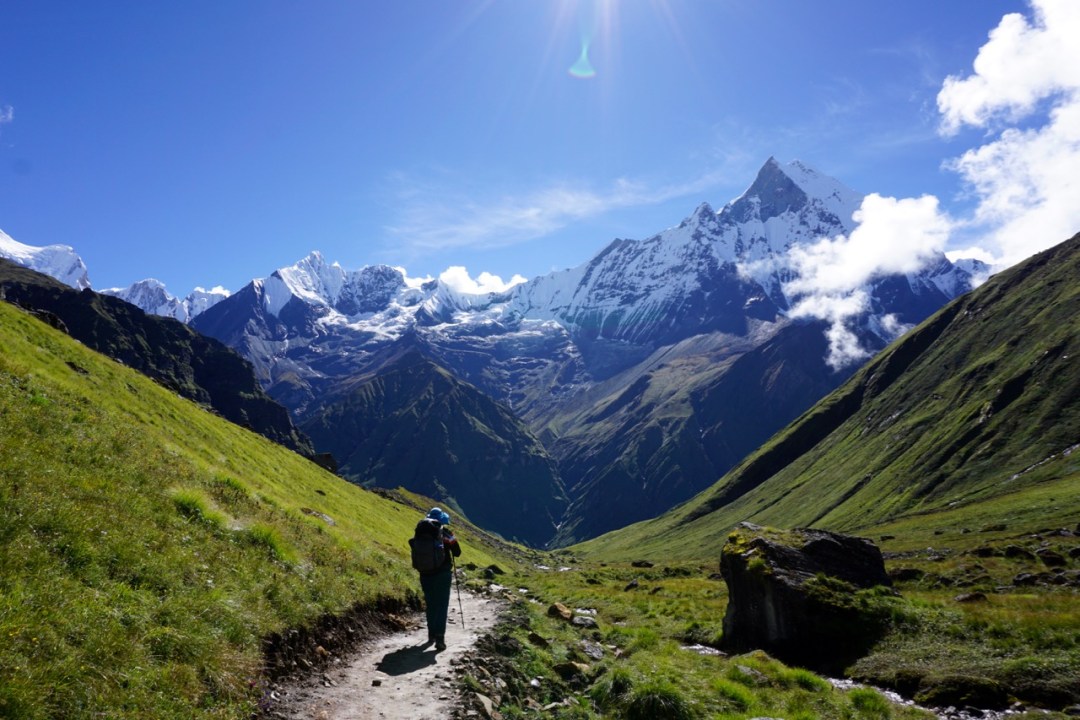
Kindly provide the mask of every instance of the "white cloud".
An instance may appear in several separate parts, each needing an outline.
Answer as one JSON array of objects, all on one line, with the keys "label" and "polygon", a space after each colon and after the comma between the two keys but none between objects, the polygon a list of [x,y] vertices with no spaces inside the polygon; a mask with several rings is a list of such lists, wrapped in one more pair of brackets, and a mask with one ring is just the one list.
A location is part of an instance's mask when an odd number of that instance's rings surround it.
[{"label": "white cloud", "polygon": [[[978,243],[999,268],[1009,266],[1080,231],[1080,182],[1075,171],[1080,165],[1080,43],[1080,4],[1072,0],[1034,0],[1032,21],[1019,14],[1006,15],[979,52],[969,77],[947,77],[938,96],[938,107],[942,114],[942,133],[954,134],[965,125],[990,131],[993,140],[947,163],[971,189],[978,203],[966,234],[979,236]],[[1024,122],[1024,127],[1007,126]]]},{"label": "white cloud", "polygon": [[1020,13],[1005,14],[998,26],[990,33],[988,42],[980,49],[973,63],[974,74],[967,77],[948,76],[938,96],[938,107],[942,114],[943,131],[954,134],[964,125],[984,128],[996,120],[1014,122],[1030,114],[1040,101],[1064,91],[1075,91],[1080,85],[1080,51],[1077,47],[1076,34],[1080,29],[1080,5],[1073,0],[1033,0],[1034,19],[1031,23]]},{"label": "white cloud", "polygon": [[13,122],[14,116],[14,110],[12,106],[8,105],[0,106],[0,124],[5,124]]},{"label": "white cloud", "polygon": [[406,268],[399,266],[394,266],[394,269],[400,272],[404,280],[406,286],[413,289],[419,289],[425,284],[433,280],[432,276],[416,277],[410,277]]},{"label": "white cloud", "polygon": [[952,262],[956,262],[963,259],[975,259],[992,266],[996,259],[987,251],[983,248],[976,246],[970,246],[950,250],[945,253],[947,258]]},{"label": "white cloud", "polygon": [[898,199],[870,193],[852,217],[859,224],[850,235],[823,239],[813,245],[793,248],[790,256],[800,276],[784,287],[787,292],[799,295],[848,293],[877,277],[888,274],[913,272],[944,250],[952,225],[952,221],[939,210],[937,198],[929,195],[916,199]]},{"label": "white cloud", "polygon": [[836,367],[861,358],[859,345],[847,322],[865,309],[865,300],[855,288],[879,275],[910,271],[960,237],[972,246],[948,251],[949,259],[977,258],[1001,270],[1080,231],[1080,83],[1080,3],[1075,0],[1032,0],[1032,19],[1016,13],[1005,15],[976,55],[971,75],[947,77],[937,97],[943,135],[955,136],[966,125],[986,131],[989,140],[944,164],[959,174],[977,203],[971,215],[954,221],[939,211],[936,197],[898,200],[869,195],[855,218],[860,224],[849,236],[823,240],[796,253],[795,260],[800,277],[784,288],[798,296],[792,315],[814,316],[831,322],[829,363]]},{"label": "white cloud", "polygon": [[[791,253],[792,264],[799,276],[784,285],[785,294],[795,299],[791,312],[791,317],[816,317],[830,322],[828,364],[836,370],[868,356],[849,326],[850,320],[868,309],[868,296],[863,289],[868,282],[885,275],[915,272],[943,251],[953,223],[939,208],[937,198],[928,195],[915,199],[899,199],[872,194],[867,196],[853,218],[858,224],[849,236],[822,239],[813,245],[794,248]],[[899,327],[894,318],[883,323],[882,330],[892,336]]]},{"label": "white cloud", "polygon": [[826,361],[835,371],[868,357],[869,353],[861,347],[857,337],[848,324],[849,320],[866,309],[869,299],[865,291],[860,289],[844,293],[810,295],[802,298],[791,308],[790,315],[795,318],[812,317],[830,321],[830,326],[826,332],[829,348]]},{"label": "white cloud", "polygon": [[501,277],[487,272],[481,272],[474,280],[470,275],[467,269],[462,266],[451,266],[439,275],[439,280],[457,293],[477,295],[504,291],[518,284],[526,282],[526,278],[516,273],[509,281],[504,282]]}]

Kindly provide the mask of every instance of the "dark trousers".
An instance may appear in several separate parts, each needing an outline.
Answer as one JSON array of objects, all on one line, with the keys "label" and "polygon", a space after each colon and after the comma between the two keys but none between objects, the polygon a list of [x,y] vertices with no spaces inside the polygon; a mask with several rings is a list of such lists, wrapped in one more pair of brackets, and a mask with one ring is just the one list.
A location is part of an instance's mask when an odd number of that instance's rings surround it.
[{"label": "dark trousers", "polygon": [[449,565],[444,570],[429,576],[420,575],[420,579],[426,606],[426,617],[429,636],[433,639],[441,638],[445,636],[449,605],[451,593],[452,577]]}]

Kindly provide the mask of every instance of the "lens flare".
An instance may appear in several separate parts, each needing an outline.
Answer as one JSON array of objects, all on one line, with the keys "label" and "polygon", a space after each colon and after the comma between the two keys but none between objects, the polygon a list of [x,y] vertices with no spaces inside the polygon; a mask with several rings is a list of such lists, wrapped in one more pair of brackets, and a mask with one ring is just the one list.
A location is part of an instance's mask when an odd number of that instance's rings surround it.
[{"label": "lens flare", "polygon": [[588,57],[588,52],[589,44],[587,39],[583,39],[581,53],[577,60],[569,69],[569,74],[574,77],[584,79],[595,77],[596,73]]}]

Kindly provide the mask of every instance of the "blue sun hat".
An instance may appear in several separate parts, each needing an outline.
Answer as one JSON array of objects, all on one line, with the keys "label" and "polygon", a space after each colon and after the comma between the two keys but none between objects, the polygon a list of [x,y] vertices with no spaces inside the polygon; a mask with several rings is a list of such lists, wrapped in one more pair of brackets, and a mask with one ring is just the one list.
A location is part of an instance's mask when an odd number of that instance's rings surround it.
[{"label": "blue sun hat", "polygon": [[449,525],[451,520],[449,514],[438,507],[433,507],[427,514],[427,519],[432,519],[443,525]]}]

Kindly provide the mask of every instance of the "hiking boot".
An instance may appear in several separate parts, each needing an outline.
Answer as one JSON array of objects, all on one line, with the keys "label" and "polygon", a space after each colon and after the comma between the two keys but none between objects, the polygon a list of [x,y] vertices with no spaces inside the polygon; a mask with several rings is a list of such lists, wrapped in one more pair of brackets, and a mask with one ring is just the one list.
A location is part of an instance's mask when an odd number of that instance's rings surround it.
[{"label": "hiking boot", "polygon": [[435,643],[435,647],[436,651],[442,651],[446,650],[447,646],[443,637],[441,636],[436,638]]}]

